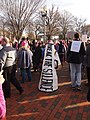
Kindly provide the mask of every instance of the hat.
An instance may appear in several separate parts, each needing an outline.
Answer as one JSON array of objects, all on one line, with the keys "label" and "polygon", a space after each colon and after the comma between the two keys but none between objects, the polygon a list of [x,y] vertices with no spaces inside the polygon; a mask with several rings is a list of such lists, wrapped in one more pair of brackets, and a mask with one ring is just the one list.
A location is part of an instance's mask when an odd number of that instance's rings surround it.
[{"label": "hat", "polygon": [[23,42],[22,40],[21,46],[28,46],[28,43],[25,39]]}]

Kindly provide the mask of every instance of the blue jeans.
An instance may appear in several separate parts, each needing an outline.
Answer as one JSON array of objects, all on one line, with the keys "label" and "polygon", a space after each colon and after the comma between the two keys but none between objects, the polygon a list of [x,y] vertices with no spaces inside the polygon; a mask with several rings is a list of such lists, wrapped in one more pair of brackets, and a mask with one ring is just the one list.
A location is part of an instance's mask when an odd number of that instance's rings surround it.
[{"label": "blue jeans", "polygon": [[[21,69],[22,81],[23,82],[27,81],[26,80],[27,75],[28,76],[28,80],[31,81],[32,78],[31,73],[30,66],[29,68],[23,69]],[[27,74],[26,75],[26,73],[27,73]]]},{"label": "blue jeans", "polygon": [[71,81],[72,87],[74,87],[78,85],[79,87],[81,84],[81,68],[82,64],[76,64],[70,63],[70,71]]}]

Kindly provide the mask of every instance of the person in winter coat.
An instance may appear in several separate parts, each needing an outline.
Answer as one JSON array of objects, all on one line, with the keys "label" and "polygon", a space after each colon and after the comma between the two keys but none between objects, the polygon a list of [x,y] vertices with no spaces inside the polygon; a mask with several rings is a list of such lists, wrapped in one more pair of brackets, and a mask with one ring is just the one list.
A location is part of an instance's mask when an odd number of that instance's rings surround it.
[{"label": "person in winter coat", "polygon": [[85,62],[86,69],[87,75],[87,81],[86,85],[89,86],[90,86],[90,41],[88,41],[88,45],[87,45],[86,49]]},{"label": "person in winter coat", "polygon": [[34,71],[38,71],[39,70],[41,65],[40,66],[42,59],[42,50],[40,45],[42,44],[38,43],[37,42],[34,53],[33,54],[33,67]]},{"label": "person in winter coat", "polygon": [[82,62],[84,61],[82,61],[85,54],[85,48],[83,42],[81,42],[79,38],[79,34],[77,33],[75,33],[74,36],[74,40],[71,42],[70,43],[68,47],[67,54],[67,61],[69,62],[70,66],[70,71],[71,81],[72,89],[76,89],[80,91],[81,91],[81,70]]},{"label": "person in winter coat", "polygon": [[15,76],[16,72],[16,62],[17,54],[16,49],[11,46],[10,44],[10,40],[6,37],[5,37],[3,38],[2,39],[2,43],[3,47],[0,51],[0,71],[4,70],[3,71],[3,75],[5,80],[3,84],[3,88],[5,99],[10,97],[11,95],[11,88],[10,83],[12,83],[16,88],[19,92],[21,95],[23,91],[23,89],[19,82],[16,78],[16,74]]},{"label": "person in winter coat", "polygon": [[61,42],[63,41],[60,41],[59,46],[58,52],[61,63],[62,67],[63,65],[63,64],[65,57],[65,48],[63,43]]},{"label": "person in winter coat", "polygon": [[31,68],[32,60],[32,56],[33,54],[30,49],[28,45],[28,44],[27,40],[25,40],[21,43],[21,47],[19,51],[18,52],[18,67],[20,68],[21,72],[22,79],[21,83],[24,83],[26,80],[26,74],[27,72],[28,80],[29,81],[33,80],[32,79],[31,72],[30,66]]}]

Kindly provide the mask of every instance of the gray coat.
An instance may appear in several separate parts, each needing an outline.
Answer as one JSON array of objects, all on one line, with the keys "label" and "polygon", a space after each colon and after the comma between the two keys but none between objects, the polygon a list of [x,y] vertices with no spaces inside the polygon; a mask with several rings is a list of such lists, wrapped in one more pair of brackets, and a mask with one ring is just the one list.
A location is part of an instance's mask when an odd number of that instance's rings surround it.
[{"label": "gray coat", "polygon": [[4,46],[0,51],[0,69],[2,69],[4,67],[9,67],[15,64],[16,64],[16,60],[17,54],[16,49],[10,46]]},{"label": "gray coat", "polygon": [[29,68],[31,66],[32,60],[32,53],[29,49],[21,48],[18,52],[18,57],[17,55],[18,61],[18,67],[24,69]]}]

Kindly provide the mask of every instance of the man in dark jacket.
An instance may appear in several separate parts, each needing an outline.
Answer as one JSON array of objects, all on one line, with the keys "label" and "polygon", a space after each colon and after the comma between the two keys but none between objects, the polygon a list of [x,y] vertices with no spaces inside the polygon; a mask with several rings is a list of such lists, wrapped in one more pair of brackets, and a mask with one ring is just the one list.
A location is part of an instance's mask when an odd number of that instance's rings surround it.
[{"label": "man in dark jacket", "polygon": [[59,48],[58,52],[61,63],[62,67],[63,65],[63,64],[65,56],[65,48],[62,42],[63,41],[60,41]]},{"label": "man in dark jacket", "polygon": [[[21,83],[24,83],[26,81],[26,77],[28,76],[28,81],[31,81],[32,79],[31,69],[32,59],[32,55],[33,55],[32,51],[31,51],[29,46],[27,40],[26,40],[21,43],[21,47],[18,52],[18,67],[20,68],[21,72],[21,76],[22,78]],[[27,76],[26,75],[27,72]]]},{"label": "man in dark jacket", "polygon": [[81,89],[81,71],[82,61],[85,54],[85,50],[84,45],[80,40],[79,38],[79,34],[77,33],[75,33],[74,36],[74,40],[69,44],[67,52],[67,61],[69,62],[70,66],[70,73],[71,79],[72,89],[82,90]]}]

